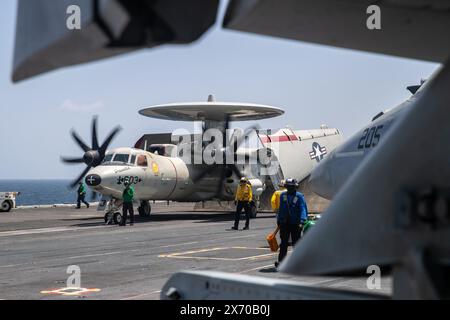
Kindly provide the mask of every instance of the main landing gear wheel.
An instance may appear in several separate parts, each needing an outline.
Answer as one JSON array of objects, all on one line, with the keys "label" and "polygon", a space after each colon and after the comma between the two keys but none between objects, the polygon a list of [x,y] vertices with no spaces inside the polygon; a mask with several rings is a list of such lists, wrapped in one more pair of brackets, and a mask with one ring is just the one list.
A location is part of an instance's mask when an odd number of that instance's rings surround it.
[{"label": "main landing gear wheel", "polygon": [[8,201],[4,201],[0,206],[0,211],[3,212],[9,212],[11,210],[12,206],[12,204]]},{"label": "main landing gear wheel", "polygon": [[113,216],[113,220],[115,224],[119,224],[120,225],[123,221],[123,217],[121,213],[119,212],[115,212]]},{"label": "main landing gear wheel", "polygon": [[140,217],[149,217],[151,212],[151,206],[149,202],[150,201],[141,201],[140,206],[138,209],[138,210]]}]

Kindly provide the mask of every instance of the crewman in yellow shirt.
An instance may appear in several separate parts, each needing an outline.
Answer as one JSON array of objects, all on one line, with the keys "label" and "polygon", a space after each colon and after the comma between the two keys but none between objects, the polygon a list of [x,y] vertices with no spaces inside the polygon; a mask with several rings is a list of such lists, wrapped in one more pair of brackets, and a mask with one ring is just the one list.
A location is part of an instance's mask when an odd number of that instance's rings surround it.
[{"label": "crewman in yellow shirt", "polygon": [[280,197],[283,192],[286,191],[284,180],[281,180],[278,186],[279,186],[279,190],[276,190],[273,194],[271,198],[271,205],[273,212],[278,213],[279,208],[280,204]]},{"label": "crewman in yellow shirt", "polygon": [[250,204],[253,198],[251,185],[246,177],[242,177],[238,186],[235,197],[236,211],[234,226],[230,229],[238,230],[239,221],[240,219],[240,215],[243,208],[246,215],[246,221],[245,226],[243,230],[249,230],[250,208]]}]

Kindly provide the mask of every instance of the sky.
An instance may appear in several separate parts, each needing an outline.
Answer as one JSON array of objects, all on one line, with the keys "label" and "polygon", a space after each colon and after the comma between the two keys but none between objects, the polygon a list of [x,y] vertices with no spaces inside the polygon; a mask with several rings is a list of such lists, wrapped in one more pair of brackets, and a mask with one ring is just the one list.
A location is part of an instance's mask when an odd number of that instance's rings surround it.
[{"label": "sky", "polygon": [[[14,84],[11,80],[17,2],[13,0],[2,0],[0,7],[0,179],[62,179],[73,178],[84,169],[84,165],[68,166],[60,162],[60,156],[82,156],[82,152],[70,137],[70,129],[74,128],[86,142],[91,142],[90,129],[92,115],[99,115],[99,138],[101,142],[113,127],[120,124],[123,129],[110,147],[131,146],[145,133],[170,132],[178,128],[194,129],[192,124],[147,118],[138,114],[138,110],[151,105],[177,102],[206,101],[208,95],[213,94],[218,101],[246,102],[278,106],[286,111],[283,116],[258,122],[262,127],[274,130],[288,125],[298,130],[318,128],[322,124],[337,128],[348,138],[371,120],[378,112],[395,106],[410,96],[406,86],[420,83],[421,78],[427,78],[439,64],[420,61],[250,34],[222,29],[221,24],[224,2],[216,25],[192,45],[168,45],[68,68],[60,69]],[[243,122],[237,125],[244,128],[252,124]]]}]

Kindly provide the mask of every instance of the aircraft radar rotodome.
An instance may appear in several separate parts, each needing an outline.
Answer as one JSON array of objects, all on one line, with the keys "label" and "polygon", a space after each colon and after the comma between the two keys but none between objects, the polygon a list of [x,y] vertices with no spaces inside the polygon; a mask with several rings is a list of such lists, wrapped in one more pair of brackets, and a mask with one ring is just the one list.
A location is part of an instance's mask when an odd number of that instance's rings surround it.
[{"label": "aircraft radar rotodome", "polygon": [[237,121],[258,120],[276,117],[285,114],[283,110],[277,107],[265,105],[237,102],[216,102],[213,95],[209,95],[206,102],[170,103],[170,104],[155,105],[140,110],[138,114],[153,118],[177,121],[223,121],[227,119],[230,121]]}]

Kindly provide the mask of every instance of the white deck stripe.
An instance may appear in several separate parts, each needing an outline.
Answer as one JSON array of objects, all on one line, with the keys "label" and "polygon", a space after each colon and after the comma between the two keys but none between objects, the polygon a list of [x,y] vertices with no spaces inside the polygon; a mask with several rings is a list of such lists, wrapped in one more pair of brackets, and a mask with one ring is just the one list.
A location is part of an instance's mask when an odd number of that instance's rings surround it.
[{"label": "white deck stripe", "polygon": [[68,231],[87,230],[100,228],[111,227],[113,226],[109,226],[101,225],[101,226],[79,227],[52,227],[48,228],[28,229],[18,230],[8,231],[4,231],[0,232],[0,237],[22,235],[39,234]]}]

